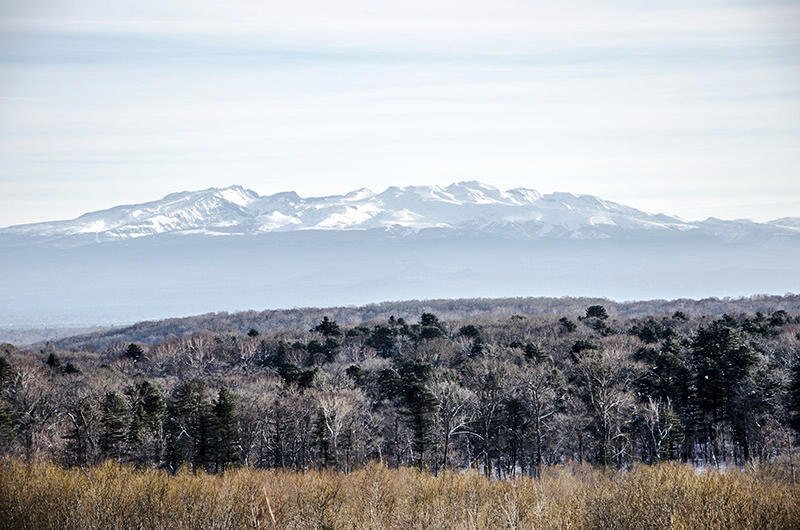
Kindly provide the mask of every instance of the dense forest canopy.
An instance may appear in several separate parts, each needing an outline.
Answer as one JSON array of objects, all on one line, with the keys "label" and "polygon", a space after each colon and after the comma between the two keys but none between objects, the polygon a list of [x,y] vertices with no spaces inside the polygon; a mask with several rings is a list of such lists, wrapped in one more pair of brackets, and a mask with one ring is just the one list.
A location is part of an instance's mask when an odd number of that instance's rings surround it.
[{"label": "dense forest canopy", "polygon": [[0,450],[25,458],[47,457],[71,466],[111,459],[175,471],[182,467],[215,471],[238,465],[266,468],[354,470],[376,459],[391,466],[412,465],[436,473],[444,469],[477,469],[491,477],[538,475],[544,465],[575,461],[627,469],[634,462],[654,463],[671,460],[720,467],[756,460],[772,461],[792,452],[800,433],[800,315],[797,311],[739,312],[740,299],[721,317],[680,310],[627,316],[619,309],[625,305],[594,303],[574,311],[448,319],[427,310],[413,319],[395,316],[355,323],[338,321],[337,314],[323,315],[306,328],[197,331],[155,342],[113,342],[104,347],[66,350],[51,346],[31,351],[4,345],[0,351]]}]

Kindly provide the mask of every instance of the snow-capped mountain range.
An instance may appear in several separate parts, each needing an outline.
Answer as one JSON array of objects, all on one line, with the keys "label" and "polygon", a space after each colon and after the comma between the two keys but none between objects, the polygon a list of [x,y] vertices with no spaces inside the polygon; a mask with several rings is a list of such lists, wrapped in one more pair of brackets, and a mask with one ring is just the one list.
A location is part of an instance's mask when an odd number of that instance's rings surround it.
[{"label": "snow-capped mountain range", "polygon": [[504,191],[474,180],[445,186],[419,186],[391,187],[378,194],[363,188],[343,195],[304,198],[291,191],[265,196],[239,186],[173,193],[160,200],[140,204],[119,206],[85,214],[75,219],[14,226],[0,229],[0,236],[81,244],[94,242],[115,241],[165,234],[248,235],[305,230],[339,231],[381,229],[406,235],[429,229],[458,230],[508,234],[529,238],[599,239],[639,232],[684,233],[710,235],[730,240],[752,235],[772,237],[800,235],[800,218],[784,218],[764,224],[745,220],[727,221],[710,218],[701,222],[686,222],[678,218],[662,214],[653,215],[630,207],[591,196],[562,193],[541,194],[533,189],[517,188]]},{"label": "snow-capped mountain range", "polygon": [[726,296],[797,291],[800,271],[800,218],[783,218],[768,223],[710,218],[696,223],[663,214],[655,215],[591,196],[566,193],[544,194],[523,187],[505,191],[477,182],[462,182],[451,185],[392,187],[378,194],[364,188],[344,195],[304,198],[292,192],[263,196],[239,186],[170,194],[161,200],[88,213],[73,220],[30,224],[0,229],[0,327],[23,327],[37,324],[77,326],[119,323],[212,311],[359,304],[385,300],[520,296],[605,296],[621,300],[629,299]]}]

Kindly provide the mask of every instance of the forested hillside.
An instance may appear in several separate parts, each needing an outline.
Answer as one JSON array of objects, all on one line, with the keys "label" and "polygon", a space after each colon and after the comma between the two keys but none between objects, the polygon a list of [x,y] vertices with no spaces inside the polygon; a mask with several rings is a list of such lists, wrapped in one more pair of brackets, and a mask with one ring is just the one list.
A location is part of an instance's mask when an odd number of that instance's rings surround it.
[{"label": "forested hillside", "polygon": [[679,461],[712,466],[779,460],[792,452],[800,427],[800,318],[797,311],[739,313],[739,305],[764,301],[735,301],[724,316],[695,315],[680,311],[628,318],[620,314],[651,306],[593,304],[576,311],[539,316],[523,314],[449,320],[428,311],[413,319],[392,316],[352,325],[324,316],[305,329],[201,331],[151,344],[118,342],[97,350],[20,350],[6,344],[0,354],[0,446],[4,453],[30,458],[43,456],[70,465],[95,463],[107,458],[175,471],[181,467],[219,471],[237,465],[299,469],[323,468],[351,471],[375,459],[391,466],[412,465],[432,472],[473,467],[494,478],[539,473],[542,466],[573,461],[625,468],[636,462]]},{"label": "forested hillside", "polygon": [[616,302],[603,298],[577,297],[559,297],[481,298],[430,300],[412,300],[343,307],[281,309],[232,313],[213,313],[190,317],[141,322],[133,325],[53,340],[51,346],[60,349],[104,348],[116,342],[137,342],[155,344],[171,336],[181,336],[200,331],[211,331],[217,333],[244,333],[252,328],[265,333],[280,330],[309,329],[326,315],[343,325],[354,325],[375,320],[386,320],[392,316],[411,320],[428,311],[447,321],[480,317],[509,317],[516,314],[535,316],[555,316],[569,314],[578,314],[591,305],[603,305],[611,315],[630,318],[674,313],[680,311],[688,315],[707,315],[720,316],[726,313],[769,313],[779,310],[800,313],[800,295],[789,294],[785,296],[760,295],[742,298],[720,298],[634,301],[630,302]]}]

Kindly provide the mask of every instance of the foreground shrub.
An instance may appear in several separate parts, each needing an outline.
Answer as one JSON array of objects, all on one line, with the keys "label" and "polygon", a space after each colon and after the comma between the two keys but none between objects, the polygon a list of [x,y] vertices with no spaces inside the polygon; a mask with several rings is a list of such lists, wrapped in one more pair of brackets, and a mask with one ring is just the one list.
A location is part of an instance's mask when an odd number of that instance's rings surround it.
[{"label": "foreground shrub", "polygon": [[490,480],[481,475],[444,473],[437,477],[406,468],[391,470],[377,463],[350,474],[320,471],[302,473],[238,469],[219,474],[181,472],[173,476],[159,470],[141,470],[111,462],[94,467],[65,469],[49,462],[24,463],[15,459],[0,462],[0,528],[206,528],[613,528],[800,528],[800,486],[782,473],[761,469],[702,472],[687,466],[670,464],[637,467],[627,472],[607,472],[583,466],[545,468],[541,479]]}]

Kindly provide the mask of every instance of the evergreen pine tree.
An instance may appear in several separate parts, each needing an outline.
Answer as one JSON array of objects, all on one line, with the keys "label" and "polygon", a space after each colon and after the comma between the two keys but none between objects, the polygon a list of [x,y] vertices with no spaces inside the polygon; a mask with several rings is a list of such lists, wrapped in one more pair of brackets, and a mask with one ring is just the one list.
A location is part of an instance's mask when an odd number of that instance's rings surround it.
[{"label": "evergreen pine tree", "polygon": [[128,430],[127,441],[131,448],[131,456],[138,465],[143,465],[150,462],[159,463],[161,459],[161,454],[163,447],[163,429],[164,415],[166,411],[166,402],[160,391],[148,381],[144,381],[128,389],[126,393],[131,401],[132,415]]},{"label": "evergreen pine tree", "polygon": [[368,345],[376,349],[379,355],[386,358],[391,358],[395,353],[397,349],[397,342],[398,332],[395,326],[382,325],[380,324],[374,327],[367,342]]},{"label": "evergreen pine tree", "polygon": [[560,317],[559,322],[566,332],[567,333],[572,333],[577,329],[577,325],[571,320],[566,317]]},{"label": "evergreen pine tree", "polygon": [[436,410],[437,400],[426,384],[433,371],[432,366],[428,363],[416,361],[404,363],[401,367],[400,374],[402,378],[403,392],[403,411],[413,435],[412,448],[415,454],[416,465],[422,469],[424,463],[424,457],[431,444],[431,430],[433,422],[433,414]]},{"label": "evergreen pine tree", "polygon": [[459,334],[465,337],[472,338],[472,339],[477,338],[480,334],[479,329],[475,326],[471,324],[463,326],[459,329]]},{"label": "evergreen pine tree", "polygon": [[227,466],[239,462],[239,429],[234,395],[226,388],[222,387],[213,406],[212,417],[212,435],[210,451],[213,455],[214,463],[217,471],[224,470]]},{"label": "evergreen pine tree", "polygon": [[0,357],[0,391],[9,390],[14,380],[16,374],[10,364],[5,357]]},{"label": "evergreen pine tree", "polygon": [[126,429],[129,424],[129,410],[127,405],[123,399],[116,393],[107,393],[101,404],[101,417],[102,431],[99,442],[103,456],[107,458],[112,458],[121,459],[123,452],[123,445],[126,438]]},{"label": "evergreen pine tree", "polygon": [[170,398],[167,409],[167,418],[165,427],[167,435],[166,450],[167,464],[172,471],[176,471],[183,463],[189,463],[194,470],[204,468],[209,461],[209,444],[210,426],[212,415],[206,395],[206,384],[201,381],[187,381],[177,387],[173,392]]},{"label": "evergreen pine tree", "polygon": [[684,312],[680,311],[675,311],[672,316],[672,319],[676,320],[687,321],[688,321],[688,318]]},{"label": "evergreen pine tree", "polygon": [[345,372],[348,377],[354,382],[356,386],[360,386],[364,384],[367,380],[368,372],[364,370],[357,364],[352,364],[354,365],[349,366]]},{"label": "evergreen pine tree", "polygon": [[692,419],[692,423],[699,435],[701,440],[714,454],[720,453],[722,449],[719,445],[718,426],[732,423],[735,418],[739,424],[746,419],[742,416],[748,412],[744,410],[735,410],[735,396],[756,360],[755,353],[747,343],[743,334],[733,327],[735,320],[725,314],[722,319],[712,322],[709,326],[700,326],[692,342],[688,358],[693,374],[693,395],[697,413]]},{"label": "evergreen pine tree", "polygon": [[13,401],[11,395],[12,388],[15,377],[15,373],[8,362],[4,357],[0,357],[0,452],[6,453],[16,438],[16,431],[19,421],[19,414]]},{"label": "evergreen pine tree", "polygon": [[437,402],[434,396],[424,383],[414,379],[406,385],[404,396],[405,408],[404,412],[407,417],[413,436],[412,447],[416,455],[416,463],[418,467],[423,468],[425,455],[431,444],[431,429],[433,421],[432,417],[436,407]]},{"label": "evergreen pine tree", "polygon": [[718,414],[730,400],[736,385],[744,379],[755,362],[755,355],[740,332],[731,326],[730,320],[723,318],[706,327],[700,327],[692,343],[691,353],[697,396],[702,408],[709,413]]},{"label": "evergreen pine tree", "polygon": [[537,344],[531,343],[527,343],[524,348],[525,357],[529,360],[535,362],[540,362],[547,358],[546,354]]},{"label": "evergreen pine tree", "polygon": [[606,320],[609,316],[604,306],[600,305],[592,305],[587,308],[585,318],[596,318],[602,320]]},{"label": "evergreen pine tree", "polygon": [[420,324],[419,337],[422,339],[429,339],[446,336],[446,330],[444,324],[440,322],[437,316],[431,313],[423,313],[420,318]]},{"label": "evergreen pine tree", "polygon": [[792,368],[792,372],[789,390],[789,419],[790,425],[796,432],[799,437],[800,435],[800,354],[795,359]]},{"label": "evergreen pine tree", "polygon": [[341,328],[339,326],[336,321],[330,320],[328,316],[324,316],[322,321],[318,325],[314,327],[311,331],[315,331],[321,333],[326,337],[341,336],[342,334]]},{"label": "evergreen pine tree", "polygon": [[130,343],[125,352],[126,357],[133,360],[134,362],[138,362],[144,358],[144,351],[138,344]]}]

